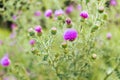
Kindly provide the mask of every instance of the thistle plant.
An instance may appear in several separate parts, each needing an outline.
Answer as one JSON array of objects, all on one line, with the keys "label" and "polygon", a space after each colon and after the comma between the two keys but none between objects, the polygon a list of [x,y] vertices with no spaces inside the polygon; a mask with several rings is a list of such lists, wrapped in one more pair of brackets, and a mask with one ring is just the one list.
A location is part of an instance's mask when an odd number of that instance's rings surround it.
[{"label": "thistle plant", "polygon": [[[119,50],[120,48],[118,44],[120,44],[118,34],[120,34],[119,29],[120,14],[119,12],[120,2],[116,0],[107,0],[109,1],[103,0],[60,0],[62,1],[54,0],[15,0],[1,0],[2,7],[0,8],[1,26],[11,27],[11,34],[15,35],[11,38],[7,37],[4,41],[0,41],[0,64],[3,66],[0,66],[1,71],[0,72],[0,79],[5,80],[9,77],[9,80],[64,80],[120,80],[120,55]],[[4,56],[7,51],[9,56]],[[117,13],[116,20],[114,18]],[[10,79],[10,76],[15,77]],[[3,25],[7,23],[9,25]],[[113,28],[113,25],[117,27]]]}]

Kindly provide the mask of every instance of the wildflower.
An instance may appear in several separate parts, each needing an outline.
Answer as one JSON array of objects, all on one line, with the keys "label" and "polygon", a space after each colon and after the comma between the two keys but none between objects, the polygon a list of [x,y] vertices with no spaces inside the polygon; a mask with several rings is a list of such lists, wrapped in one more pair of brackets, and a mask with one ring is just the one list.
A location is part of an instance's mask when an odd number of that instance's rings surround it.
[{"label": "wildflower", "polygon": [[81,5],[78,5],[77,8],[79,10],[83,9],[82,8]]},{"label": "wildflower", "polygon": [[37,11],[33,14],[36,16],[40,16],[41,14],[41,12],[39,11]]},{"label": "wildflower", "polygon": [[66,24],[70,25],[71,24],[71,20],[72,19],[68,18],[65,20]]},{"label": "wildflower", "polygon": [[61,44],[62,48],[66,48],[67,47],[67,43],[66,42],[62,42]]},{"label": "wildflower", "polygon": [[11,62],[8,56],[9,55],[5,55],[0,61],[0,64],[4,67],[5,67],[9,66]]},{"label": "wildflower", "polygon": [[92,54],[92,58],[95,59],[97,58],[97,55],[96,54]]},{"label": "wildflower", "polygon": [[66,40],[73,41],[77,38],[78,34],[76,30],[74,29],[67,29],[64,33],[63,37],[65,41]]},{"label": "wildflower", "polygon": [[47,17],[51,17],[52,15],[52,10],[50,9],[44,12],[46,13],[44,15]]},{"label": "wildflower", "polygon": [[115,0],[110,0],[110,5],[115,6],[117,5],[117,1]]},{"label": "wildflower", "polygon": [[13,15],[12,18],[15,22],[17,18],[17,16],[15,15]]},{"label": "wildflower", "polygon": [[18,26],[16,24],[12,23],[11,25],[11,29],[13,30]]},{"label": "wildflower", "polygon": [[112,35],[110,32],[108,33],[107,34],[107,39],[111,39]]},{"label": "wildflower", "polygon": [[35,40],[33,39],[32,38],[29,42],[31,46],[32,44],[32,47],[35,43]]},{"label": "wildflower", "polygon": [[41,36],[42,32],[42,30],[41,25],[40,27],[39,25],[35,27],[35,31],[36,31],[38,36]]},{"label": "wildflower", "polygon": [[71,5],[67,7],[65,11],[67,13],[65,14],[70,14],[73,10],[73,6]]},{"label": "wildflower", "polygon": [[86,11],[82,11],[80,14],[81,17],[85,19],[89,17],[88,12]]},{"label": "wildflower", "polygon": [[66,22],[67,26],[67,28],[71,28],[72,26],[72,22],[70,18],[67,18],[65,22]]},{"label": "wildflower", "polygon": [[54,14],[56,17],[61,15],[65,13],[64,12],[61,8],[60,10],[56,10],[54,13]]},{"label": "wildflower", "polygon": [[36,25],[35,30],[37,33],[41,33],[42,31],[42,30],[41,26],[37,26]]},{"label": "wildflower", "polygon": [[29,28],[28,31],[30,36],[34,36],[35,34],[35,33],[33,29],[34,28]]}]

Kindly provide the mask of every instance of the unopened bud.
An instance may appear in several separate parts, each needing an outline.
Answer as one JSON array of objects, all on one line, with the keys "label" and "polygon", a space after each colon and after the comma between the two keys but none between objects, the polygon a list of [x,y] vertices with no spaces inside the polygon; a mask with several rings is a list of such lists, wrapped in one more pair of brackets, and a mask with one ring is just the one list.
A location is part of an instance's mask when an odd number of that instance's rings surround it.
[{"label": "unopened bud", "polygon": [[103,15],[103,19],[106,20],[108,19],[107,13],[104,13]]},{"label": "unopened bud", "polygon": [[34,28],[30,28],[28,29],[29,35],[30,36],[34,36],[35,34],[34,30],[32,29]]},{"label": "unopened bud", "polygon": [[99,27],[99,26],[100,25],[96,24],[92,26],[91,32],[95,32]]},{"label": "unopened bud", "polygon": [[71,19],[69,18],[68,17],[65,21],[67,25],[70,25],[71,23]]},{"label": "unopened bud", "polygon": [[51,30],[51,32],[54,36],[57,32],[57,28],[56,27],[52,27]]},{"label": "unopened bud", "polygon": [[64,42],[60,45],[62,45],[62,48],[66,48],[67,47],[67,43],[65,42]]},{"label": "unopened bud", "polygon": [[102,6],[101,5],[98,9],[99,13],[103,13],[104,11],[104,7]]},{"label": "unopened bud", "polygon": [[97,58],[97,55],[96,54],[92,54],[92,58],[95,59]]}]

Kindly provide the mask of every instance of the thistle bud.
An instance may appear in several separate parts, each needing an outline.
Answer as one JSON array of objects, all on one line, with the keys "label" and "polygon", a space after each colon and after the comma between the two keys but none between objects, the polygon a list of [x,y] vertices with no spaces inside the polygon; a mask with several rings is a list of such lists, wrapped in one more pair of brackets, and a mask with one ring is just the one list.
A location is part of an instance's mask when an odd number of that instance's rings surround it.
[{"label": "thistle bud", "polygon": [[68,18],[65,20],[67,28],[71,28],[72,26],[72,22],[70,18]]},{"label": "thistle bud", "polygon": [[99,27],[99,26],[100,25],[96,24],[92,26],[91,32],[95,32]]},{"label": "thistle bud", "polygon": [[62,45],[61,43],[62,48],[66,48],[67,47],[67,43],[66,42],[62,42]]},{"label": "thistle bud", "polygon": [[34,36],[35,34],[34,30],[32,29],[34,28],[30,28],[28,29],[29,35],[30,36]]},{"label": "thistle bud", "polygon": [[55,35],[57,32],[57,28],[56,27],[52,27],[51,30],[51,34]]},{"label": "thistle bud", "polygon": [[107,13],[104,13],[103,15],[103,19],[106,20],[108,19]]},{"label": "thistle bud", "polygon": [[101,5],[98,9],[99,13],[103,13],[104,11],[104,7],[102,6]]},{"label": "thistle bud", "polygon": [[80,14],[80,15],[83,19],[87,19],[89,16],[88,12],[86,11],[82,11]]},{"label": "thistle bud", "polygon": [[63,20],[65,18],[61,15],[56,18],[59,20]]},{"label": "thistle bud", "polygon": [[95,59],[97,58],[97,55],[96,54],[92,54],[92,58]]}]

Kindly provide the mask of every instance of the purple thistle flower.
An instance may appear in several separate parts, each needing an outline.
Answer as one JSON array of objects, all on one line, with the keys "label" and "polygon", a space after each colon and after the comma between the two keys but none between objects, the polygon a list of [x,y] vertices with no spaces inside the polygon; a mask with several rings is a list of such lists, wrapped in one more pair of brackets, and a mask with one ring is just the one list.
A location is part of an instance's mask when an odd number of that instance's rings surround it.
[{"label": "purple thistle flower", "polygon": [[56,17],[61,15],[64,14],[64,11],[60,9],[58,11],[57,9],[54,13],[54,14]]},{"label": "purple thistle flower", "polygon": [[74,41],[78,36],[78,34],[76,30],[74,29],[68,29],[64,32],[63,36],[64,40]]},{"label": "purple thistle flower", "polygon": [[69,25],[71,24],[71,19],[69,18],[67,18],[65,22]]},{"label": "purple thistle flower", "polygon": [[15,15],[13,15],[12,18],[15,22],[17,18],[17,16]]},{"label": "purple thistle flower", "polygon": [[34,14],[36,17],[37,15],[37,17],[41,15],[41,12],[40,11],[36,11]]},{"label": "purple thistle flower", "polygon": [[85,19],[89,17],[88,12],[86,11],[82,11],[80,14],[81,17]]},{"label": "purple thistle flower", "polygon": [[110,5],[115,6],[117,5],[117,1],[115,0],[110,0]]},{"label": "purple thistle flower", "polygon": [[9,66],[11,62],[8,56],[9,55],[7,55],[3,56],[4,57],[0,60],[0,64],[4,67],[5,67]]},{"label": "purple thistle flower", "polygon": [[70,14],[73,10],[73,6],[71,5],[67,7],[65,11],[67,13],[65,14]]},{"label": "purple thistle flower", "polygon": [[29,41],[30,45],[32,45],[32,47],[35,43],[35,40],[33,39]]},{"label": "purple thistle flower", "polygon": [[83,9],[82,8],[81,5],[78,5],[77,8],[79,10]]},{"label": "purple thistle flower", "polygon": [[112,35],[110,32],[108,33],[107,34],[107,39],[111,39]]},{"label": "purple thistle flower", "polygon": [[52,10],[50,9],[48,10],[46,10],[44,15],[47,17],[51,17],[52,15]]},{"label": "purple thistle flower", "polygon": [[41,33],[42,31],[42,30],[41,26],[37,26],[36,25],[35,30],[37,33]]},{"label": "purple thistle flower", "polygon": [[13,30],[18,26],[16,24],[12,23],[11,25],[11,29]]}]

